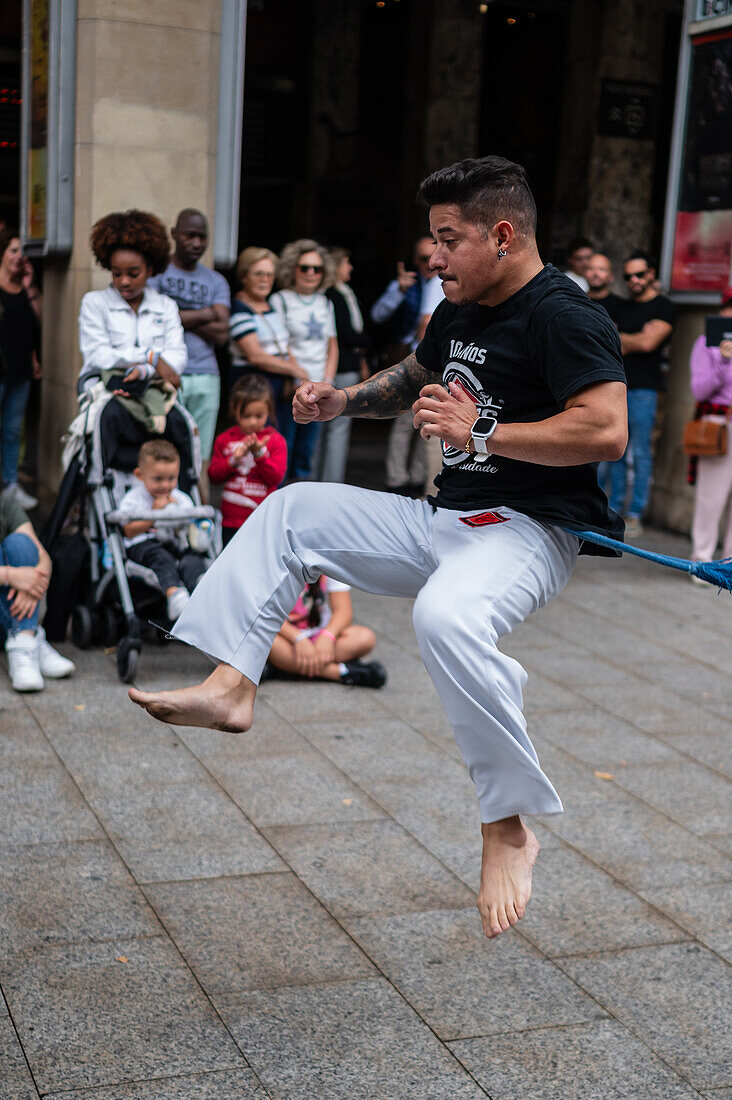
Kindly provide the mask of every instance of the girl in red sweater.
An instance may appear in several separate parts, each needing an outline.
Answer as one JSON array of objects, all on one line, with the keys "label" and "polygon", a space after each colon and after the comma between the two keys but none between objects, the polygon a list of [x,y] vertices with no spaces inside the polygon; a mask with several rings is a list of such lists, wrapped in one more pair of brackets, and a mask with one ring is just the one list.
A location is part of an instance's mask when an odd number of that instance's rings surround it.
[{"label": "girl in red sweater", "polygon": [[224,547],[228,543],[238,529],[258,505],[281,484],[287,468],[287,447],[284,437],[266,422],[275,419],[274,398],[270,383],[260,376],[253,374],[239,380],[233,388],[230,399],[230,415],[236,424],[215,439],[208,472],[210,482],[224,484],[221,501]]}]

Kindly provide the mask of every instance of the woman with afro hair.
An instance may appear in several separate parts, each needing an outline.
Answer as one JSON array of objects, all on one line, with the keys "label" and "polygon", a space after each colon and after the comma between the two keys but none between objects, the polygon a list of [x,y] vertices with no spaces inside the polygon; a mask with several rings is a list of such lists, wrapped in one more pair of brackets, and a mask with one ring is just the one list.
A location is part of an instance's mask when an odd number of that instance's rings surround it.
[{"label": "woman with afro hair", "polygon": [[[147,284],[150,278],[166,269],[169,257],[169,243],[165,227],[155,215],[137,210],[108,214],[94,224],[89,244],[98,263],[111,273],[111,283],[106,289],[85,294],[80,307],[79,334],[83,360],[78,387],[80,393],[101,381],[122,399],[109,401],[102,412],[102,442],[104,465],[133,468],[139,446],[151,433],[145,429],[154,423],[154,433],[170,440],[184,456],[188,448],[188,427],[182,412],[165,397],[165,414],[140,422],[123,403],[127,395],[143,395],[155,380],[167,382],[177,389],[188,358],[177,303]],[[187,477],[186,464],[181,462],[182,482]]]},{"label": "woman with afro hair", "polygon": [[166,230],[161,221],[152,214],[137,210],[109,214],[97,221],[92,230],[90,244],[97,263],[111,273],[111,283],[105,290],[88,292],[82,300],[79,321],[80,344],[83,360],[78,389],[83,390],[100,377],[102,371],[119,370],[127,383],[152,378],[156,375],[178,387],[187,362],[187,355],[178,307],[171,299],[146,285],[151,277],[165,270],[169,259],[169,244]]}]

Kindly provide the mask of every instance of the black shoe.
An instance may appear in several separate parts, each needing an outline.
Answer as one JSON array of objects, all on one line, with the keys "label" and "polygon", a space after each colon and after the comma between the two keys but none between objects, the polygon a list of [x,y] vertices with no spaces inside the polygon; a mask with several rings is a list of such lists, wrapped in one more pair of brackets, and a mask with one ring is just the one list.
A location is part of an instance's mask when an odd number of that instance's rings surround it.
[{"label": "black shoe", "polygon": [[346,663],[346,672],[341,674],[340,680],[344,685],[377,688],[381,688],[387,681],[387,674],[383,665],[377,661],[365,662],[354,660]]}]

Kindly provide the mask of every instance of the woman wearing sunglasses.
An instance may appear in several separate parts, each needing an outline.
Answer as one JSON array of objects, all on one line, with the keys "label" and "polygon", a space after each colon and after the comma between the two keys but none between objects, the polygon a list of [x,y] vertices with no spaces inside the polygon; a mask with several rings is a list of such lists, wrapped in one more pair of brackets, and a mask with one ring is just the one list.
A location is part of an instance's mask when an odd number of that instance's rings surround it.
[{"label": "woman wearing sunglasses", "polygon": [[[338,364],[338,351],[333,307],[324,294],[324,289],[334,281],[331,261],[325,248],[312,239],[299,239],[285,246],[279,259],[278,282],[281,289],[271,297],[270,304],[283,318],[290,337],[290,352],[299,365],[306,370],[309,380],[333,382]],[[314,452],[321,423],[295,424],[290,406],[282,409],[280,429],[287,442],[289,458],[287,481],[306,480],[311,477]]]}]

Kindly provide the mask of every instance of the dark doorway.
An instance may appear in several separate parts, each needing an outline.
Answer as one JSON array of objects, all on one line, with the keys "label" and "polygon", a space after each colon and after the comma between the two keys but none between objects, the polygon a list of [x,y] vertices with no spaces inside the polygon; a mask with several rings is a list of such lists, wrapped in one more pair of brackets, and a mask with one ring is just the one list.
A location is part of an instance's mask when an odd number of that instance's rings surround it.
[{"label": "dark doorway", "polygon": [[551,222],[555,199],[556,162],[561,122],[566,16],[561,3],[529,8],[519,3],[492,3],[485,16],[484,56],[479,155],[499,154],[525,166],[537,204],[540,246],[551,238]]}]

